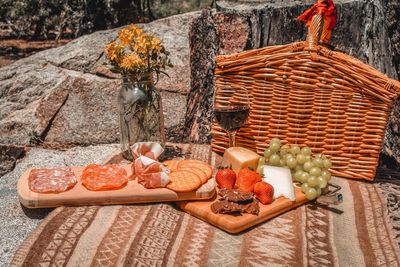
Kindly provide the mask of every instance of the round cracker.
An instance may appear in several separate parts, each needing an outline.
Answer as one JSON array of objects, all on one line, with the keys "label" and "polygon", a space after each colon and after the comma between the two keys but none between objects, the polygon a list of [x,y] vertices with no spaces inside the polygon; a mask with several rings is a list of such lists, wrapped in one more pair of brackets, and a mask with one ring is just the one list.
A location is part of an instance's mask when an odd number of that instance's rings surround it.
[{"label": "round cracker", "polygon": [[203,184],[208,181],[208,179],[211,177],[208,177],[206,171],[204,169],[196,168],[182,167],[178,167],[177,171],[187,171],[192,172],[199,176],[201,180],[202,185]]},{"label": "round cracker", "polygon": [[178,169],[181,167],[193,168],[197,168],[203,170],[206,174],[208,178],[206,179],[208,179],[211,177],[212,173],[212,169],[210,165],[204,162],[197,160],[182,160],[182,161],[178,163]]},{"label": "round cracker", "polygon": [[178,167],[179,162],[183,161],[179,159],[171,159],[173,160],[168,160],[163,162],[164,165],[168,167],[171,171],[175,171]]},{"label": "round cracker", "polygon": [[201,181],[200,177],[196,174],[192,172],[186,171],[174,171],[169,174],[170,183],[166,187],[176,192],[189,192],[193,191],[197,189],[201,186]]}]

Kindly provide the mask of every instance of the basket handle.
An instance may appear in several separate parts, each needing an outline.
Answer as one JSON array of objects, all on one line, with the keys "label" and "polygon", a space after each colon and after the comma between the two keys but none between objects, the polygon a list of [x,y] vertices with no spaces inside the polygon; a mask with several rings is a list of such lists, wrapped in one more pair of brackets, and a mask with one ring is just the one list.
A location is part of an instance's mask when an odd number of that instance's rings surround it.
[{"label": "basket handle", "polygon": [[[337,12],[336,8],[331,0],[317,0],[317,3],[307,10],[296,19],[305,22],[309,29],[306,41],[310,50],[315,49],[318,45],[319,41],[328,45],[330,44],[332,33],[332,31],[336,24],[337,16]],[[320,31],[322,27],[322,32]]]},{"label": "basket handle", "polygon": [[311,50],[315,49],[318,45],[320,37],[321,28],[322,20],[323,20],[322,15],[318,15],[320,14],[316,15],[315,15],[312,17],[311,24],[309,28],[306,40],[307,45],[310,50]]}]

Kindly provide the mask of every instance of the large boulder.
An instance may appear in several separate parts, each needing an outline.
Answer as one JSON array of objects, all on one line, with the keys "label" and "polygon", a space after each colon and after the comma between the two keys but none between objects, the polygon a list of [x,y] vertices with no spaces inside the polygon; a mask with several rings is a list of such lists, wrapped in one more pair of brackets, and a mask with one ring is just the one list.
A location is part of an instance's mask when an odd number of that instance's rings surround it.
[{"label": "large boulder", "polygon": [[[43,142],[50,146],[84,145],[119,142],[118,116],[116,98],[122,80],[111,74],[103,64],[105,60],[103,50],[106,44],[115,38],[119,29],[114,29],[94,33],[77,39],[64,46],[43,51],[32,56],[18,61],[0,69],[0,143],[25,145]],[[189,45],[188,36],[190,22],[199,15],[196,11],[155,21],[151,23],[141,25],[146,30],[160,37],[171,55],[171,60],[175,67],[167,71],[170,77],[162,76],[157,86],[160,90],[163,100],[166,130],[169,140],[180,141],[180,128],[184,119],[186,96],[190,88],[189,53]]]}]

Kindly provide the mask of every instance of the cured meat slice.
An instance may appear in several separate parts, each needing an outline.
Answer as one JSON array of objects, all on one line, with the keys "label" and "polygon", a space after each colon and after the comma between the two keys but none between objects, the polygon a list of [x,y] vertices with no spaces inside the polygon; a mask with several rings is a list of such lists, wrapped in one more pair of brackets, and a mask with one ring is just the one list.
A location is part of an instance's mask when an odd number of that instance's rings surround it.
[{"label": "cured meat slice", "polygon": [[149,158],[142,156],[138,158],[137,158],[132,165],[132,169],[133,177],[134,178],[141,175],[151,173],[155,173],[162,172],[164,167],[161,163]]},{"label": "cured meat slice", "polygon": [[75,175],[71,168],[63,167],[64,168],[42,169],[34,169],[30,172],[28,180],[29,187],[31,191],[39,193],[59,193],[64,192],[74,187],[77,182],[76,176]]},{"label": "cured meat slice", "polygon": [[126,186],[128,182],[128,179],[126,170],[117,164],[103,165],[91,164],[86,167],[83,171],[81,178],[82,184],[89,190],[94,191],[115,190],[120,189]]},{"label": "cured meat slice", "polygon": [[134,158],[135,159],[141,156],[144,156],[155,160],[162,154],[164,150],[162,146],[159,143],[155,142],[138,142],[131,146],[131,150]]},{"label": "cured meat slice", "polygon": [[166,187],[166,185],[170,182],[169,178],[167,174],[163,172],[159,172],[157,173],[152,173],[140,175],[138,178],[138,183],[142,184],[145,188],[150,188],[148,189],[155,188],[159,188]]}]

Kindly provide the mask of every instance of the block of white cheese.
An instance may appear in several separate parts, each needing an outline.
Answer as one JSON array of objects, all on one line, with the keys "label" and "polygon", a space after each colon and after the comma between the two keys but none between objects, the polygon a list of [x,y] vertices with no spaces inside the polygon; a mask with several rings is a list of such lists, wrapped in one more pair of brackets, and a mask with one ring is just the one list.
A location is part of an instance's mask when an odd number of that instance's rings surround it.
[{"label": "block of white cheese", "polygon": [[291,173],[288,168],[270,166],[265,164],[263,167],[263,181],[272,185],[274,189],[274,198],[279,198],[277,197],[284,196],[292,201],[296,200],[293,183]]},{"label": "block of white cheese", "polygon": [[243,168],[248,167],[250,167],[256,170],[258,162],[260,156],[256,153],[248,149],[241,147],[231,147],[227,149],[226,148],[221,166],[227,166],[231,165],[233,170],[237,173]]}]

